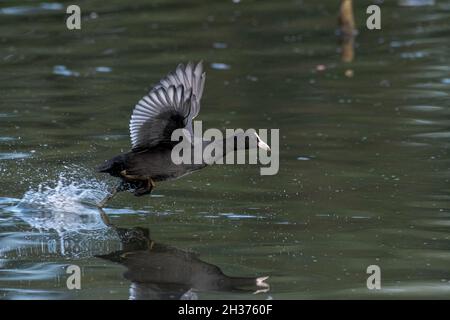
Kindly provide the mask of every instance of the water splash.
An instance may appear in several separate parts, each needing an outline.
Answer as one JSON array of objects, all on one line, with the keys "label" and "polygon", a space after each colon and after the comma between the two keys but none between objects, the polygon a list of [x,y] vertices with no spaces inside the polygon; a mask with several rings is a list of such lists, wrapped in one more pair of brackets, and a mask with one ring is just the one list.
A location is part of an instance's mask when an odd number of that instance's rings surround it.
[{"label": "water splash", "polygon": [[42,230],[48,230],[52,229],[61,232],[103,229],[105,225],[101,217],[99,210],[95,205],[108,194],[108,185],[93,178],[85,178],[90,175],[87,170],[76,167],[65,167],[65,171],[61,172],[56,180],[42,183],[35,189],[31,189],[25,193],[23,197],[13,209],[18,216],[33,227]]}]

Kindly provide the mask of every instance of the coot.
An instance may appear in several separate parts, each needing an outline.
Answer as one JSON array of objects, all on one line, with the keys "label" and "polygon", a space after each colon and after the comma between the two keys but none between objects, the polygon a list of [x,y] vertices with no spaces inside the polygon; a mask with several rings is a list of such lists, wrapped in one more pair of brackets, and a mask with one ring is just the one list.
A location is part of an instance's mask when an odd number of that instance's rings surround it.
[{"label": "coot", "polygon": [[[177,164],[173,162],[171,156],[172,150],[179,141],[172,141],[171,137],[174,130],[179,129],[185,129],[193,138],[192,122],[200,110],[200,102],[204,88],[206,74],[203,70],[202,62],[195,64],[190,62],[185,65],[179,64],[174,72],[170,73],[165,77],[145,96],[138,102],[133,111],[130,122],[130,134],[132,147],[131,151],[118,155],[107,161],[98,168],[99,172],[108,173],[113,176],[121,179],[119,185],[113,189],[109,195],[99,203],[99,207],[103,207],[118,191],[132,190],[137,197],[150,193],[155,186],[155,182],[178,178],[182,176],[205,167],[211,163],[204,160],[196,164],[181,163]],[[234,150],[225,149],[226,142],[230,140],[234,142],[241,138],[242,132],[237,133],[220,141],[202,141],[200,146],[204,149],[210,144],[220,142],[223,147],[223,153],[215,156],[222,157],[228,152],[240,149],[261,148],[265,150],[270,150],[269,146],[255,133],[251,136],[255,141],[250,144],[248,134],[244,144],[234,143]],[[192,149],[194,152],[194,145],[192,141]]]}]

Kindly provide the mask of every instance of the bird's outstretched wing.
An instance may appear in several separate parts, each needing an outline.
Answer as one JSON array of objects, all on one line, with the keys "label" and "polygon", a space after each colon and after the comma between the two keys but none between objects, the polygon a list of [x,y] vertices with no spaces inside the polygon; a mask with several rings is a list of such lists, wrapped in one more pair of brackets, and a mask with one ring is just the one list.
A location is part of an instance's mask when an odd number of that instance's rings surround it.
[{"label": "bird's outstretched wing", "polygon": [[145,96],[138,102],[133,111],[130,122],[130,132],[132,147],[133,150],[146,149],[162,144],[172,144],[171,135],[174,130],[180,128],[185,128],[192,132],[192,119],[196,117],[200,110],[200,100],[202,96],[206,76],[203,70],[202,61],[195,65],[191,61],[185,65],[179,64],[174,72],[170,73],[165,77]]}]

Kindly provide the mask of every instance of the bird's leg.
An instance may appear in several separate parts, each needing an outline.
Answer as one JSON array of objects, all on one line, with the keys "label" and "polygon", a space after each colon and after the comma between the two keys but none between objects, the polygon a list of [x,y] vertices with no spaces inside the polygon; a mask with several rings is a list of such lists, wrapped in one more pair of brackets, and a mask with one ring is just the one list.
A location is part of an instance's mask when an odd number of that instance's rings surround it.
[{"label": "bird's leg", "polygon": [[98,207],[100,214],[101,219],[106,226],[114,227],[113,226],[111,223],[109,218],[104,211],[103,208],[99,207]]},{"label": "bird's leg", "polygon": [[118,191],[120,185],[112,188],[108,195],[97,205],[99,208],[103,208],[109,200],[110,200],[116,195]]},{"label": "bird's leg", "polygon": [[142,181],[147,181],[148,179],[148,177],[137,175],[131,175],[126,172],[126,170],[122,170],[124,171],[120,172],[121,176],[125,179],[124,180],[131,182]]},{"label": "bird's leg", "polygon": [[151,190],[156,187],[156,185],[154,181],[150,178],[148,180],[149,187]]}]

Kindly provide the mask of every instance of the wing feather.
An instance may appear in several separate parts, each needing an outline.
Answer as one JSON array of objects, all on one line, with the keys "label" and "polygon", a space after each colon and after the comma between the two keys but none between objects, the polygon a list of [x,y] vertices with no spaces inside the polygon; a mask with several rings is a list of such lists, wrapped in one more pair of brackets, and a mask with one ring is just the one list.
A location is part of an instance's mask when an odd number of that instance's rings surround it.
[{"label": "wing feather", "polygon": [[206,75],[203,71],[203,66],[201,61],[195,65],[191,62],[187,62],[186,66],[182,64],[178,65],[175,71],[171,72],[165,77],[145,96],[137,103],[133,111],[130,122],[130,135],[133,150],[153,147],[159,144],[171,143],[171,135],[174,130],[180,128],[186,128],[192,132],[192,121],[198,114],[200,110],[200,102],[203,92]]}]

